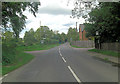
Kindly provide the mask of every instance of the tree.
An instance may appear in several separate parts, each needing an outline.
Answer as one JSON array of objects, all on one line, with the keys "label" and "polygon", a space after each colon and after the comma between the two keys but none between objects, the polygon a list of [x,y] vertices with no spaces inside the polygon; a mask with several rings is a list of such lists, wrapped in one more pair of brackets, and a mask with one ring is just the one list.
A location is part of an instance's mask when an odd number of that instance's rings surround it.
[{"label": "tree", "polygon": [[24,41],[26,45],[31,45],[35,44],[36,40],[34,36],[35,34],[34,30],[32,28],[27,32],[28,31],[25,32]]},{"label": "tree", "polygon": [[13,40],[14,36],[13,32],[7,31],[4,33],[3,32],[3,37],[2,35],[3,39],[5,39],[8,43],[12,38]]},{"label": "tree", "polygon": [[[2,38],[2,61],[3,65],[6,65],[14,62],[12,61],[15,60],[15,55],[16,51],[15,46],[16,48],[16,40],[15,40],[13,32],[7,31],[3,33]],[[12,54],[12,55],[11,56],[11,54]]]},{"label": "tree", "polygon": [[45,44],[49,43],[53,43],[57,42],[57,40],[56,42],[57,38],[55,34],[52,30],[48,29],[50,28],[46,26],[42,26],[36,30],[35,34],[35,38],[39,44],[40,43],[42,42],[40,41],[44,40],[44,43],[47,43]]},{"label": "tree", "polygon": [[25,21],[27,17],[22,13],[27,9],[25,8],[29,9],[30,12],[33,13],[34,17],[35,16],[37,15],[35,14],[38,10],[38,6],[41,4],[38,2],[2,2],[2,24],[3,28],[7,29],[8,28],[10,27],[11,29],[11,26],[15,34],[16,38],[20,37],[19,36],[19,34],[22,30],[23,29],[25,28]]},{"label": "tree", "polygon": [[75,31],[77,30],[74,28],[73,29],[70,27],[67,34],[68,40],[71,41],[69,40],[75,41],[79,40],[79,33]]},{"label": "tree", "polygon": [[118,2],[119,3],[111,2],[113,3],[109,2],[105,2],[107,3],[100,3],[99,7],[92,10],[89,14],[90,17],[89,20],[90,23],[84,25],[87,27],[85,29],[87,33],[88,36],[96,36],[96,31],[100,32],[99,33],[101,43],[102,42],[116,42],[116,40],[120,40],[120,32],[119,34],[120,28],[118,28],[118,27],[120,20],[120,10],[118,10],[120,7],[120,3]]},{"label": "tree", "polygon": [[89,1],[80,0],[76,0],[72,3],[74,4],[74,9],[72,11],[72,16],[70,17],[75,18],[77,17],[79,19],[81,17],[85,18],[86,20],[88,17],[88,13],[93,9],[98,6],[99,2],[97,0]]},{"label": "tree", "polygon": [[67,36],[66,34],[62,32],[60,36],[60,38],[62,42],[66,42]]}]

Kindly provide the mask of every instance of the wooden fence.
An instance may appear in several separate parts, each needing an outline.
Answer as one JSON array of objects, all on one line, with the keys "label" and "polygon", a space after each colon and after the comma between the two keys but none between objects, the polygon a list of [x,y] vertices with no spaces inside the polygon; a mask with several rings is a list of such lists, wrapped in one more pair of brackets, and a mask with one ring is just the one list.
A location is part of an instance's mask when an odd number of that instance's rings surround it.
[{"label": "wooden fence", "polygon": [[89,48],[95,47],[94,41],[92,40],[86,40],[88,41],[84,40],[86,41],[72,41],[71,44],[76,46]]},{"label": "wooden fence", "polygon": [[120,43],[102,43],[101,46],[102,51],[103,50],[107,50],[120,52]]}]

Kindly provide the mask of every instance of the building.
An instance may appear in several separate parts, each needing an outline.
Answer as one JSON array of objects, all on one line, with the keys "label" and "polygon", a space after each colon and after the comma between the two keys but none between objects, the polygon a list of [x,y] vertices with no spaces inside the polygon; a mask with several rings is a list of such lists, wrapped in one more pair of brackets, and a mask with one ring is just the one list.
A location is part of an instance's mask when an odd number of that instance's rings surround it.
[{"label": "building", "polygon": [[86,38],[86,34],[85,36],[86,32],[84,29],[85,26],[82,24],[80,24],[79,27],[79,36],[80,40],[88,40],[88,38]]}]

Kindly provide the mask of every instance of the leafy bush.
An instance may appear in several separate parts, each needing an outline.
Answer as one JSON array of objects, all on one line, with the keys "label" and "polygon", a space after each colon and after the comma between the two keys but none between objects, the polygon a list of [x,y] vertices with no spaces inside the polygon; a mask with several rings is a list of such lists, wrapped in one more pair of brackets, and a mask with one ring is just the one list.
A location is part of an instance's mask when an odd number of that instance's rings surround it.
[{"label": "leafy bush", "polygon": [[15,59],[16,49],[15,49],[17,45],[16,44],[15,39],[12,39],[12,40],[8,42],[8,41],[3,40],[2,47],[2,64],[5,65],[11,64],[14,63]]}]

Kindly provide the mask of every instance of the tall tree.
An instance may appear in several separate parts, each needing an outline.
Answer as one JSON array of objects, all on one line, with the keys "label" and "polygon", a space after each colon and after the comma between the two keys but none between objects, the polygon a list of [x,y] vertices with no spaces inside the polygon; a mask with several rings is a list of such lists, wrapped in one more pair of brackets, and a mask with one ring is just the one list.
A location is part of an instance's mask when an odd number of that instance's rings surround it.
[{"label": "tall tree", "polygon": [[90,17],[89,20],[90,23],[84,25],[86,26],[85,29],[87,33],[88,36],[94,36],[96,35],[96,31],[100,32],[99,33],[99,37],[100,35],[101,42],[116,42],[116,40],[120,40],[120,32],[119,34],[120,28],[118,28],[118,27],[120,20],[120,10],[118,10],[120,7],[120,2],[103,2],[105,3],[100,3],[100,6],[97,8],[91,11],[89,14]]},{"label": "tall tree", "polygon": [[[2,24],[3,28],[5,28],[6,29],[10,27],[11,28],[12,27],[13,30],[17,39],[19,36],[19,34],[22,30],[23,29],[25,28],[25,21],[27,17],[22,13],[27,9],[35,16],[37,15],[35,14],[38,10],[38,8],[40,4],[39,2],[2,2]],[[11,25],[11,26],[7,26],[10,25]]]},{"label": "tall tree", "polygon": [[79,33],[75,31],[77,30],[74,28],[72,28],[70,27],[67,34],[68,40],[71,41],[69,40],[75,41],[79,40]]},{"label": "tall tree", "polygon": [[31,45],[35,44],[36,40],[34,36],[35,34],[34,30],[32,28],[27,32],[25,32],[24,41],[26,45]]}]

